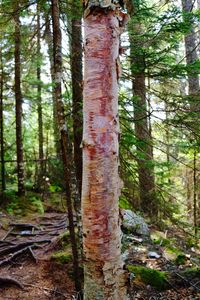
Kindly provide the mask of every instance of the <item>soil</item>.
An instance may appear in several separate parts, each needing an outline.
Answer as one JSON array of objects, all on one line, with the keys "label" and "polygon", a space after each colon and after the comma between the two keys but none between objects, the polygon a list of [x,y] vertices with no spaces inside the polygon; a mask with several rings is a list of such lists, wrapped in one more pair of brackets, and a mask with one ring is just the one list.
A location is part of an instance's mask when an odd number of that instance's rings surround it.
[{"label": "soil", "polygon": [[[54,246],[56,239],[55,233],[52,238],[52,244],[44,244],[34,251],[34,257],[31,257],[29,253],[24,253],[9,263],[0,267],[0,278],[6,278],[15,280],[23,287],[21,288],[10,282],[6,283],[0,281],[0,300],[9,300],[13,299],[26,300],[44,300],[49,299],[53,300],[55,299],[59,300],[66,299],[78,299],[75,291],[73,279],[71,273],[72,267],[71,263],[65,264],[58,263],[51,260],[51,254],[55,251]],[[0,233],[0,240],[4,238],[9,228],[9,223],[14,221],[18,222],[11,216],[4,214],[1,216]],[[55,225],[55,221],[63,218],[65,214],[45,213],[42,219],[46,221],[49,220],[54,220]],[[15,241],[16,245],[20,241],[26,241],[27,237],[22,236],[17,238],[9,235],[5,240],[8,241]],[[41,219],[36,216],[31,219],[28,222],[32,224],[36,224],[41,223]],[[23,219],[20,218],[20,223],[27,223],[27,218]],[[58,235],[66,230],[64,228],[59,230]],[[34,240],[38,236],[34,236]],[[30,237],[28,237],[29,241]]]}]

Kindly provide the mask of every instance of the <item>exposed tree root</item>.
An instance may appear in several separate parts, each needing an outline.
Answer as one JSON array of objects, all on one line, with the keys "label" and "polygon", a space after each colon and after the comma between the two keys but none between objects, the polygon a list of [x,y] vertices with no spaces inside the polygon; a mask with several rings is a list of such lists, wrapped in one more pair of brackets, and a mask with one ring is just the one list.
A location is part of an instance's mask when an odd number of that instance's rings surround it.
[{"label": "exposed tree root", "polygon": [[24,286],[17,280],[10,277],[0,277],[0,288],[7,286],[14,285],[22,289],[24,289]]}]

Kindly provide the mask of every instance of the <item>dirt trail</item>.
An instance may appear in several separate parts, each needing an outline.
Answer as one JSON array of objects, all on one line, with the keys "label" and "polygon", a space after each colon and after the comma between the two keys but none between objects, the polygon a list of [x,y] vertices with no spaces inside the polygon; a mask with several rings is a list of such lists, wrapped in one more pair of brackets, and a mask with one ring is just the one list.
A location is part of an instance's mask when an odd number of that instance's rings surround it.
[{"label": "dirt trail", "polygon": [[74,292],[74,284],[72,278],[70,278],[70,272],[72,268],[71,264],[60,264],[50,260],[52,251],[55,251],[54,246],[58,236],[66,231],[67,227],[67,219],[66,214],[60,213],[45,213],[41,218],[34,217],[30,220],[20,218],[20,222],[9,216],[4,214],[1,215],[0,234],[0,300],[8,300],[15,299],[24,300],[71,299],[76,295]]}]

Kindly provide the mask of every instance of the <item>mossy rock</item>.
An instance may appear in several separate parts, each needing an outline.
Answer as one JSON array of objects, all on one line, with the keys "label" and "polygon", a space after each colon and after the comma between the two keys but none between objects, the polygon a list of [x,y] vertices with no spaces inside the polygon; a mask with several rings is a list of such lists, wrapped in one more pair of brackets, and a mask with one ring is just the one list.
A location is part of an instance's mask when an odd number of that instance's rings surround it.
[{"label": "mossy rock", "polygon": [[168,286],[168,284],[166,280],[167,278],[167,274],[166,272],[162,272],[157,270],[139,266],[128,265],[127,267],[129,271],[130,272],[134,274],[135,279],[139,280],[147,285],[150,285],[155,288],[155,289],[160,291],[166,289]]},{"label": "mossy rock", "polygon": [[51,259],[59,263],[64,264],[72,261],[72,254],[65,251],[57,251],[59,252],[54,252],[56,253],[52,254]]}]

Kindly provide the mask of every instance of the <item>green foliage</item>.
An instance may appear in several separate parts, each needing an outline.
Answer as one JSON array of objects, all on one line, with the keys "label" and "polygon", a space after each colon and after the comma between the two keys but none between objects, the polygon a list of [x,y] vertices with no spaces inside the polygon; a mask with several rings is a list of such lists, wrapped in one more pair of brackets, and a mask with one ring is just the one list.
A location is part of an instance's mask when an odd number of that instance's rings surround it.
[{"label": "green foliage", "polygon": [[32,192],[27,193],[26,195],[21,197],[17,196],[16,192],[11,191],[13,190],[9,190],[5,192],[6,198],[6,210],[9,214],[14,215],[24,215],[30,212],[36,212],[40,214],[43,214],[44,212],[44,208],[43,203],[41,199],[40,195],[32,193]]},{"label": "green foliage", "polygon": [[127,267],[128,271],[132,273],[135,277],[138,280],[143,282],[147,285],[150,285],[155,288],[155,289],[160,291],[166,288],[167,288],[168,285],[166,279],[167,281],[167,273],[152,269],[139,266],[128,265]]},{"label": "green foliage", "polygon": [[64,264],[65,264],[72,261],[72,254],[70,253],[65,252],[67,251],[60,251],[53,253],[51,257],[51,259],[59,263]]},{"label": "green foliage", "polygon": [[31,203],[32,208],[35,212],[36,211],[40,214],[44,214],[44,206],[40,197],[41,196],[32,196],[28,199]]},{"label": "green foliage", "polygon": [[186,244],[188,247],[192,247],[196,246],[196,242],[195,238],[189,237],[186,239]]},{"label": "green foliage", "polygon": [[119,207],[123,209],[132,209],[132,205],[131,204],[127,198],[125,196],[121,195],[119,198]]},{"label": "green foliage", "polygon": [[53,184],[49,186],[49,191],[53,193],[62,191],[62,189],[59,185]]},{"label": "green foliage", "polygon": [[187,259],[185,255],[186,254],[181,253],[179,254],[178,254],[175,260],[175,263],[178,265],[184,265]]}]

